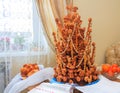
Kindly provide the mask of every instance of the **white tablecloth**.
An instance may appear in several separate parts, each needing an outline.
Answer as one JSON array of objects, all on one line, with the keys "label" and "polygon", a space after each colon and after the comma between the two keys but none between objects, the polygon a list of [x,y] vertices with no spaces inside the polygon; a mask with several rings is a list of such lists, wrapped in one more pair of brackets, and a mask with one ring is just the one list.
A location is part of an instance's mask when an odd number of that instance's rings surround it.
[{"label": "white tablecloth", "polygon": [[[43,70],[34,74],[34,75],[30,77],[25,80],[20,80],[20,74],[16,75],[15,79],[14,77],[13,80],[8,85],[5,90],[4,93],[20,93],[20,91],[21,91],[28,87],[38,83],[46,79],[52,78],[53,74],[54,73],[53,68],[47,68]],[[108,79],[101,75],[99,77],[100,81],[95,84],[86,86],[75,86],[75,87],[84,93],[120,93],[120,84],[119,82],[115,82]],[[38,93],[40,93],[39,91]]]},{"label": "white tablecloth", "polygon": [[[75,88],[76,86],[76,88],[84,93],[120,93],[120,83],[118,82],[111,81],[104,77],[105,76],[100,75],[99,78],[100,79],[97,83],[89,85],[83,86],[74,85]],[[72,86],[70,84],[67,88],[66,85],[67,84],[60,84],[56,83],[59,85],[57,85],[54,83],[53,82],[50,86],[50,83],[46,85],[43,84],[43,87],[42,84],[37,87],[33,89],[29,92],[27,93],[72,93],[74,92],[69,92],[71,91],[67,89],[71,89]]]}]

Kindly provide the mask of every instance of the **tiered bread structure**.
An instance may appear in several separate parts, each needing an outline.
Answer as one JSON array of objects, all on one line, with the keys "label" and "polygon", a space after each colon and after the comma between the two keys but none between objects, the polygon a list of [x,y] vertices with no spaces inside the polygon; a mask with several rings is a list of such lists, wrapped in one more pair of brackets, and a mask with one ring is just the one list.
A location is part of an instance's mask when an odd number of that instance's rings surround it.
[{"label": "tiered bread structure", "polygon": [[58,27],[58,32],[56,36],[56,33],[53,33],[55,45],[56,52],[56,56],[57,66],[54,68],[55,72],[54,77],[58,80],[56,81],[63,82],[76,83],[80,85],[86,84],[96,80],[98,79],[98,71],[96,70],[96,66],[94,65],[95,51],[95,43],[91,41],[91,31],[92,33],[91,24],[92,20],[90,17],[88,20],[88,25],[87,30],[84,26],[84,28],[81,27],[82,21],[80,16],[77,12],[78,7],[72,7],[74,6],[71,5],[67,6],[68,14],[64,17],[64,21],[63,25],[59,20],[60,19],[56,19],[56,23]]}]

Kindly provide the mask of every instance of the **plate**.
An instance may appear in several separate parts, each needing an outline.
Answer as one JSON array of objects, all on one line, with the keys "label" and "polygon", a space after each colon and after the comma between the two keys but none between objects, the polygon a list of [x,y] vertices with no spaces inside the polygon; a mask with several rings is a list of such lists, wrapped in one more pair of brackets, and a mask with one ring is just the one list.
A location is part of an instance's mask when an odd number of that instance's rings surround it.
[{"label": "plate", "polygon": [[[50,83],[54,83],[61,84],[66,84],[63,82],[59,82],[55,79],[57,78],[52,78],[50,81]],[[99,82],[101,80],[99,79],[97,80],[92,82],[85,85],[86,86],[95,84]],[[79,84],[70,84],[75,86]]]}]

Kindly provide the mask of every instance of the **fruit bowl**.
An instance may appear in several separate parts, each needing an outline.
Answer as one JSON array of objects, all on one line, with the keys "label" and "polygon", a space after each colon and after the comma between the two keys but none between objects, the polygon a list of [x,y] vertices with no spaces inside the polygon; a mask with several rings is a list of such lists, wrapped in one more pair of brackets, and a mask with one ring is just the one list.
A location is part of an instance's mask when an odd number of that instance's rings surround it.
[{"label": "fruit bowl", "polygon": [[101,73],[101,74],[110,80],[120,82],[120,67],[116,64],[111,64],[113,65],[107,64],[102,64],[101,68],[102,66]]},{"label": "fruit bowl", "polygon": [[108,79],[112,81],[120,82],[120,74],[117,74],[113,76],[109,76],[107,73],[103,73],[103,71],[101,74]]}]

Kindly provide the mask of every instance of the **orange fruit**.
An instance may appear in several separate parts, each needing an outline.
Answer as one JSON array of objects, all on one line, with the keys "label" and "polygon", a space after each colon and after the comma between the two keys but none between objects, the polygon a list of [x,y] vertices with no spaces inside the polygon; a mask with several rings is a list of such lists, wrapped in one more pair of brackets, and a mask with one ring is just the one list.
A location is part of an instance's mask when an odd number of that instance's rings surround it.
[{"label": "orange fruit", "polygon": [[113,65],[112,70],[113,73],[118,72],[118,67],[114,66]]},{"label": "orange fruit", "polygon": [[117,70],[118,73],[120,73],[120,67],[118,67]]},{"label": "orange fruit", "polygon": [[114,74],[110,69],[108,72],[108,76],[113,77],[114,75]]},{"label": "orange fruit", "polygon": [[112,64],[112,67],[118,67],[118,64]]},{"label": "orange fruit", "polygon": [[110,65],[108,64],[102,64],[102,71],[104,72],[108,72],[110,68]]}]

